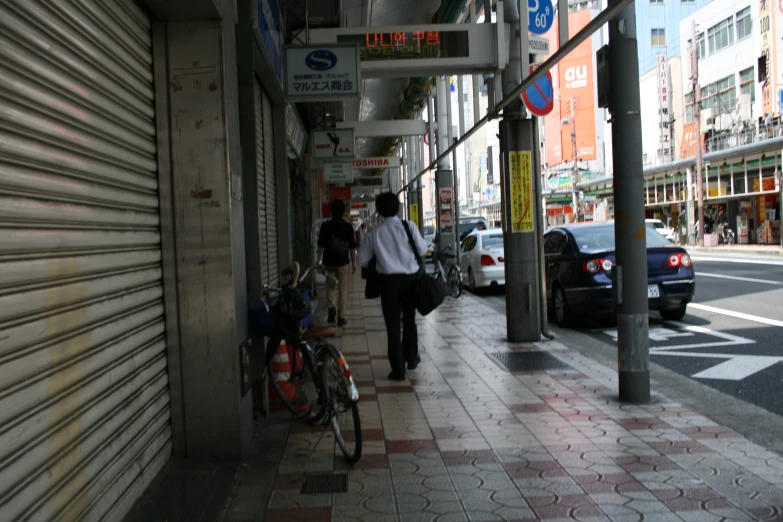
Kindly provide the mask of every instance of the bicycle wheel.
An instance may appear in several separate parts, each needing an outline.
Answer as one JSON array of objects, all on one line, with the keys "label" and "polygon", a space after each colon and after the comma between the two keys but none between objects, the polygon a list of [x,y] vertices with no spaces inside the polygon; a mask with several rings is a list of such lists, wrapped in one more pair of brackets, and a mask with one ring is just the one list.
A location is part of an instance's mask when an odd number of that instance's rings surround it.
[{"label": "bicycle wheel", "polygon": [[463,291],[462,287],[461,274],[459,270],[456,266],[451,266],[448,272],[448,284],[449,292],[452,298],[456,299],[461,296]]},{"label": "bicycle wheel", "polygon": [[336,440],[347,461],[351,463],[357,462],[361,458],[362,448],[362,439],[361,426],[358,405],[358,394],[349,367],[340,353],[333,345],[325,344],[319,355],[321,375],[325,393],[329,405],[327,410]]},{"label": "bicycle wheel", "polygon": [[[312,359],[308,353],[303,357],[302,353],[290,344],[281,344],[273,357],[268,371],[272,386],[280,402],[293,414],[295,419],[313,423],[323,418],[326,409],[318,401],[318,392],[312,374]],[[294,373],[294,379],[290,378]]]}]

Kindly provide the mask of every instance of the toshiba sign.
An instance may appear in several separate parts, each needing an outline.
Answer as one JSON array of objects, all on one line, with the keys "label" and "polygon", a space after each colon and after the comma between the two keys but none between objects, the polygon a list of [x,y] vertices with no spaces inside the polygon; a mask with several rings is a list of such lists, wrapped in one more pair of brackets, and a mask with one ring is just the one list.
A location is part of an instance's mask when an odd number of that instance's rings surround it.
[{"label": "toshiba sign", "polygon": [[395,168],[400,167],[400,158],[397,156],[391,156],[389,157],[359,158],[353,159],[352,164],[353,168],[361,169],[364,168]]}]

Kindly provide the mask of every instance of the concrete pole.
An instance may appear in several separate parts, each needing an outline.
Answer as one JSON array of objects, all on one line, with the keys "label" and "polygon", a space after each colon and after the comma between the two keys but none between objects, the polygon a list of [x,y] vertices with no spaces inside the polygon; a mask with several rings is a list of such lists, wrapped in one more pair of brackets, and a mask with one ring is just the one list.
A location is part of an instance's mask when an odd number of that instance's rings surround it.
[{"label": "concrete pole", "polygon": [[[455,184],[450,155],[446,155],[438,163],[435,179],[436,187],[435,199],[436,203],[436,218],[438,225],[437,233],[439,237],[437,248],[439,253],[448,246],[452,246],[452,254],[456,255],[457,251],[455,246],[459,235],[455,209],[457,199],[454,189]],[[446,77],[438,76],[436,80],[436,102],[438,122],[438,138],[437,142],[438,156],[443,155],[448,149],[450,145],[450,112],[449,85]],[[452,202],[443,204],[440,199],[441,189],[452,189]],[[442,214],[450,216],[451,223],[441,220]]]},{"label": "concrete pole", "polygon": [[[420,173],[424,168],[424,147],[423,138],[419,137],[415,137],[415,149],[416,153],[414,157],[415,159],[415,172]],[[416,185],[417,189],[417,196],[419,203],[419,222],[421,231],[423,231],[424,223],[424,203],[422,186],[423,179],[419,178]]]},{"label": "concrete pole", "polygon": [[685,236],[683,239],[683,244],[690,244],[688,238],[692,229],[692,222],[694,214],[693,181],[693,175],[690,168],[686,170],[687,182],[686,221]]},{"label": "concrete pole", "polygon": [[[520,99],[505,108],[500,126],[500,142],[502,162],[502,192],[505,262],[507,338],[511,342],[535,342],[541,339],[539,291],[539,275],[537,237],[540,231],[540,224],[537,219],[533,219],[533,231],[513,232],[512,215],[510,152],[530,152],[530,182],[534,185],[540,167],[536,131],[536,121],[527,118],[527,112]],[[520,34],[527,35],[526,1],[521,2],[525,7],[522,21],[516,6],[516,0],[505,0],[503,6],[506,19],[511,25],[511,40],[509,52],[509,64],[502,74],[503,93],[507,95],[518,86],[522,79],[522,65],[529,60],[523,60]],[[530,200],[532,216],[537,216],[538,194],[534,192]]]},{"label": "concrete pole", "polygon": [[696,24],[695,19],[692,19],[691,28],[692,37],[691,44],[691,62],[692,66],[691,70],[694,93],[694,116],[696,139],[696,173],[697,183],[698,221],[699,225],[698,236],[698,245],[703,247],[705,230],[704,225],[704,202],[703,183],[702,160],[703,153],[701,136],[700,113],[701,91],[698,76],[698,58],[696,38]]},{"label": "concrete pole", "polygon": [[618,327],[619,397],[622,402],[647,403],[650,397],[649,353],[649,326],[648,317],[646,231],[643,198],[644,191],[643,178],[642,143],[635,12],[632,3],[609,23],[610,110],[612,119],[612,138],[613,142],[616,260],[613,276]]}]

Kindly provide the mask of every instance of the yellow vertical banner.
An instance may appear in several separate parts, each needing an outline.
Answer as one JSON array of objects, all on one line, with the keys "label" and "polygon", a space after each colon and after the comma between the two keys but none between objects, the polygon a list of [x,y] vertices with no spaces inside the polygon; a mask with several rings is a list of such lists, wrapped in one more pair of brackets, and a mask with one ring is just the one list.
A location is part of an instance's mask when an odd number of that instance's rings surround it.
[{"label": "yellow vertical banner", "polygon": [[415,224],[417,228],[420,228],[419,219],[419,205],[414,203],[409,205],[409,221]]},{"label": "yellow vertical banner", "polygon": [[510,181],[509,193],[511,201],[511,232],[530,232],[534,231],[532,178],[531,169],[531,151],[515,151],[509,153]]}]

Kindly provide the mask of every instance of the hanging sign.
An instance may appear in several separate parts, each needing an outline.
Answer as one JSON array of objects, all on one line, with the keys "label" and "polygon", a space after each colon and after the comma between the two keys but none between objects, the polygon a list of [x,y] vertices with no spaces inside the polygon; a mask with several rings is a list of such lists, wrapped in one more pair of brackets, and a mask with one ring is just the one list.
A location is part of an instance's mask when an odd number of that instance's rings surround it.
[{"label": "hanging sign", "polygon": [[351,198],[356,199],[366,197],[373,197],[377,196],[381,194],[381,188],[371,187],[360,186],[356,187],[351,187]]},{"label": "hanging sign", "polygon": [[[353,183],[353,170],[350,163],[336,161],[334,162],[324,162],[324,166],[323,170],[324,174],[324,182],[328,184],[332,184]],[[349,197],[345,199],[350,199],[350,189],[349,192]]]},{"label": "hanging sign", "polygon": [[390,156],[388,157],[356,158],[352,162],[354,169],[376,169],[395,168],[400,167],[400,156]]},{"label": "hanging sign", "polygon": [[285,47],[285,87],[287,99],[292,102],[317,101],[342,101],[348,99],[358,99],[360,95],[359,52],[356,44],[332,44],[327,46],[300,45]]},{"label": "hanging sign", "polygon": [[329,158],[352,158],[354,155],[354,134],[353,129],[333,129],[329,130],[318,130],[312,132],[313,157],[318,159]]},{"label": "hanging sign", "polygon": [[533,199],[531,165],[531,153],[527,151],[511,151],[509,155],[510,190],[511,204],[511,229],[512,233],[525,232],[533,232]]},{"label": "hanging sign", "polygon": [[[522,98],[525,105],[531,113],[537,116],[546,116],[553,110],[554,98],[554,91],[551,73],[548,70],[545,75],[534,82],[534,84],[522,93]],[[534,72],[541,65],[537,64],[530,64],[530,73]]]}]

